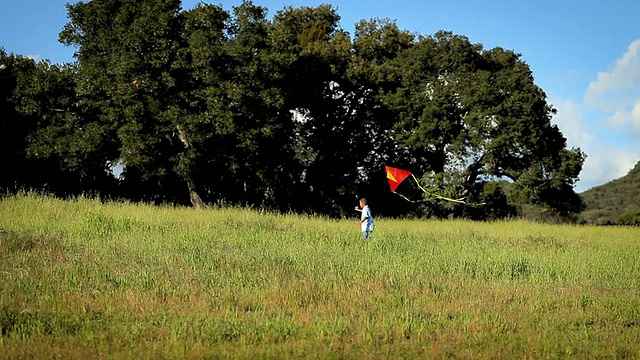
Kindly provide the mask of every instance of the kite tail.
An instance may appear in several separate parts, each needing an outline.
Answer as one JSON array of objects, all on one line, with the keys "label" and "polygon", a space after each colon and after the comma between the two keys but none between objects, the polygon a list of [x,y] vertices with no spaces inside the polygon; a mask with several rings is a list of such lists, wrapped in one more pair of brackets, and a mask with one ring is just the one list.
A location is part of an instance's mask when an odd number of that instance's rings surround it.
[{"label": "kite tail", "polygon": [[412,173],[411,175],[418,186],[424,193],[432,196],[439,199],[451,202],[458,203],[466,205],[470,205],[472,204],[467,204],[463,199],[465,198],[455,199],[454,199],[435,194],[431,194],[424,188],[421,185],[417,179]]}]

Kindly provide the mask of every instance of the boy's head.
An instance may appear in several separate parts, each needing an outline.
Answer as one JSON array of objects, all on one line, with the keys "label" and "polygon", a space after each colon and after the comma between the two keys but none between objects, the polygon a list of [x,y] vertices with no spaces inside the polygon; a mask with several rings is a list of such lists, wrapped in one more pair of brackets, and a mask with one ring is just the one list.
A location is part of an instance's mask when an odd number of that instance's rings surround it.
[{"label": "boy's head", "polygon": [[367,202],[366,198],[361,198],[359,201],[360,207],[364,207],[367,203]]}]

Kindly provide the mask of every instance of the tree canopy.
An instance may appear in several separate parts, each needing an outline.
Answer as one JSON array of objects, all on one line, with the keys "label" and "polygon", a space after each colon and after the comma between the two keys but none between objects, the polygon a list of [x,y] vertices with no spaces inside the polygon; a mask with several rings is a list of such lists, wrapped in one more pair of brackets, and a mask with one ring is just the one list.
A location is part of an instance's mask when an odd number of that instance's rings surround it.
[{"label": "tree canopy", "polygon": [[[92,0],[67,5],[69,21],[60,32],[60,42],[76,48],[75,63],[54,65],[0,52],[0,105],[5,115],[1,121],[4,152],[14,154],[0,183],[5,192],[31,186],[62,194],[92,193],[135,200],[204,206],[208,204],[233,204],[345,216],[353,207],[356,196],[367,196],[379,213],[494,218],[516,215],[518,206],[530,203],[564,215],[580,212],[584,205],[573,189],[586,156],[580,149],[568,148],[560,129],[550,121],[555,113],[520,54],[501,48],[486,49],[463,36],[443,31],[428,36],[403,30],[387,19],[361,20],[351,35],[341,28],[338,10],[330,5],[314,7],[284,7],[269,18],[267,9],[248,0],[228,11],[218,5],[201,4],[184,11],[179,0]],[[426,195],[419,207],[411,206],[385,188],[384,164],[409,169],[433,192],[486,204],[482,208],[438,201]],[[41,166],[38,177],[26,173]]]}]

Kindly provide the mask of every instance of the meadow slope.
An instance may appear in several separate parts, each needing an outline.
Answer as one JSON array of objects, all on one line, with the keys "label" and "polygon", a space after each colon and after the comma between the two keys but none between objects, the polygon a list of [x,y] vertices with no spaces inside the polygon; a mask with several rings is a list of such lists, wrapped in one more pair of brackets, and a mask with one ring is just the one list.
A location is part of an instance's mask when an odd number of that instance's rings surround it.
[{"label": "meadow slope", "polygon": [[520,221],[485,223],[452,221],[377,219],[372,242],[361,241],[357,218],[338,220],[228,208],[194,209],[107,202],[84,198],[64,201],[34,194],[0,199],[0,358],[259,358],[562,358],[640,358],[640,228],[546,225]]}]

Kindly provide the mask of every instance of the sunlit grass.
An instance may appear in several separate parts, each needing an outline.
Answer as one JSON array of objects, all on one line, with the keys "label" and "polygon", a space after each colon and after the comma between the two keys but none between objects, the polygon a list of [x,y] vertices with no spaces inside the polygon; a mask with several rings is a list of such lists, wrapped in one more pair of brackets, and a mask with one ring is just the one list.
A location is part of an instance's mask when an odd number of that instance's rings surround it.
[{"label": "sunlit grass", "polygon": [[108,203],[82,198],[68,202],[34,195],[3,198],[0,203],[0,357],[147,357],[194,358],[207,357],[266,358],[304,357],[511,358],[584,357],[639,358],[640,315],[640,228],[544,225],[521,221],[486,223],[451,221],[378,219],[372,242],[362,242],[356,217],[337,221],[324,218],[277,214],[236,208],[214,208],[203,210],[122,203]]}]

